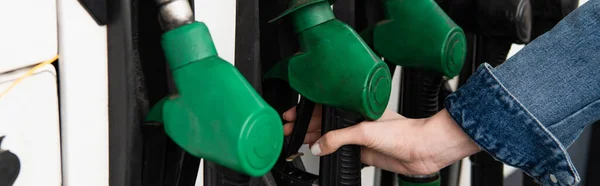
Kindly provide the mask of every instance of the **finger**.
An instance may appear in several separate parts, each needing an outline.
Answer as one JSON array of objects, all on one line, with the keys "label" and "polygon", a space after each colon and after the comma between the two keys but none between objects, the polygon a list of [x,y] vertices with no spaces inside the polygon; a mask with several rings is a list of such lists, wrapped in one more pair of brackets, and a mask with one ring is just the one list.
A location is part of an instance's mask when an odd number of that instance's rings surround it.
[{"label": "finger", "polygon": [[436,165],[428,165],[428,163],[423,161],[415,161],[399,159],[380,151],[376,149],[365,147],[361,147],[361,161],[366,164],[374,166],[385,170],[402,174],[411,175],[428,175],[437,172],[441,168],[430,168]]},{"label": "finger", "polygon": [[377,167],[378,168],[393,172],[400,173],[406,172],[406,168],[397,160],[390,156],[384,154],[373,149],[365,147],[361,147],[361,161],[365,164]]},{"label": "finger", "polygon": [[308,133],[318,131],[320,131],[321,127],[322,119],[322,108],[321,104],[316,104],[314,109],[313,112],[312,117],[310,121],[309,126],[307,130]]},{"label": "finger", "polygon": [[370,124],[372,122],[363,122],[356,125],[349,127],[336,130],[329,131],[318,140],[315,143],[311,149],[311,152],[315,155],[320,156],[329,154],[335,152],[340,146],[352,144],[356,145],[369,146],[372,142],[372,140],[376,134],[368,132],[371,130],[370,127],[364,127]]},{"label": "finger", "polygon": [[[307,130],[307,133],[313,132],[317,131],[321,129],[321,124],[322,120],[321,116],[322,106],[319,104],[317,104],[314,109],[312,117],[309,123],[309,126]],[[292,121],[296,119],[295,110],[296,112],[296,107],[293,107],[293,108],[287,111],[283,114],[284,120],[288,121]],[[291,134],[293,130],[294,126],[293,122],[284,125],[284,135],[287,136]],[[293,120],[287,120],[291,118],[293,118]]]},{"label": "finger", "polygon": [[283,115],[282,115],[284,120],[287,121],[294,121],[296,117],[296,106],[295,106],[283,113]]},{"label": "finger", "polygon": [[[304,140],[304,144],[310,144],[310,146],[321,137],[321,132],[320,130],[316,130],[312,132],[308,132],[305,136]],[[284,135],[287,136],[291,135],[291,133],[293,129],[293,123],[289,123],[285,125],[284,126]]]},{"label": "finger", "polygon": [[[315,142],[321,137],[321,132],[319,131],[314,131],[316,132],[307,133],[304,139],[304,144],[313,144]],[[309,145],[311,146],[313,145]]]},{"label": "finger", "polygon": [[317,117],[321,118],[322,112],[322,105],[320,104],[316,104],[314,109],[313,112],[313,117]]},{"label": "finger", "polygon": [[283,126],[284,130],[284,135],[287,136],[291,135],[291,134],[293,130],[294,124],[292,123],[288,123]]},{"label": "finger", "polygon": [[[309,124],[309,126],[307,130],[307,133],[315,132],[316,131],[320,131],[321,127],[321,119],[320,117],[318,118],[312,118]],[[291,135],[291,134],[293,131],[295,124],[293,123],[286,123],[284,126],[284,135],[287,136]]]},{"label": "finger", "polygon": [[380,168],[384,168],[387,165],[386,161],[390,161],[386,158],[390,158],[387,155],[366,147],[361,147],[361,162],[368,165],[373,166]]},{"label": "finger", "polygon": [[384,121],[398,119],[405,119],[405,117],[392,110],[386,109],[383,114],[377,121]]},{"label": "finger", "polygon": [[[284,112],[282,116],[285,121],[292,121],[296,120],[297,115],[296,114],[296,106],[295,106]],[[322,112],[322,105],[320,104],[316,104],[314,109],[313,110],[312,117],[319,117],[320,119]]]}]

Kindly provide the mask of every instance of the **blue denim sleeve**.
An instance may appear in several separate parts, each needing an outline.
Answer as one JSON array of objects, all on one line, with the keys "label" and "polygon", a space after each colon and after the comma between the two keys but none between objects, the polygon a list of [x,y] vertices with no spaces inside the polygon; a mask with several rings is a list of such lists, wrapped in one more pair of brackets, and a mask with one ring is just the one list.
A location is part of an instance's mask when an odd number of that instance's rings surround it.
[{"label": "blue denim sleeve", "polygon": [[481,65],[464,86],[446,98],[445,105],[451,116],[470,137],[484,150],[500,161],[519,168],[544,185],[577,185],[580,179],[565,148],[571,145],[586,126],[600,119],[600,0],[591,0],[571,13],[551,30],[526,46],[502,65],[493,68],[487,64]]}]

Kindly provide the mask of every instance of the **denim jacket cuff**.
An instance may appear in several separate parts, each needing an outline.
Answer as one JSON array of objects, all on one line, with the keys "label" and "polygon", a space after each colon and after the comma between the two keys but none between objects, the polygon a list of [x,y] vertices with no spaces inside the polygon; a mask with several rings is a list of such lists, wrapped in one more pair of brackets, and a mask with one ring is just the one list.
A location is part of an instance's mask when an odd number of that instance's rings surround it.
[{"label": "denim jacket cuff", "polygon": [[446,108],[456,122],[479,146],[483,150],[489,153],[496,159],[506,164],[519,168],[526,173],[544,185],[574,185],[581,181],[573,165],[568,154],[563,146],[551,132],[545,127],[519,101],[511,92],[504,87],[501,82],[493,73],[493,68],[487,64],[483,64],[478,69],[460,89],[447,97],[445,101]]}]

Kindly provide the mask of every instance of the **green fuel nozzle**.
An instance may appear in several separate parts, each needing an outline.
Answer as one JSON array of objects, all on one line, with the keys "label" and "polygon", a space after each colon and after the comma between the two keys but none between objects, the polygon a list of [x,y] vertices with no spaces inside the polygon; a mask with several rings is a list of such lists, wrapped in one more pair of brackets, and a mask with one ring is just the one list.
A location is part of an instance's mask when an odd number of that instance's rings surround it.
[{"label": "green fuel nozzle", "polygon": [[380,22],[375,26],[366,30],[362,34],[364,38],[373,48],[375,52],[384,57],[386,61],[400,66],[409,67],[438,72],[450,78],[454,77],[460,72],[465,60],[467,44],[463,30],[453,22],[439,6],[432,0],[383,0],[383,5],[385,20]]},{"label": "green fuel nozzle", "polygon": [[177,94],[171,95],[165,98],[150,111],[146,121],[164,122],[165,131],[172,140],[190,154],[214,162],[231,169],[253,176],[260,176],[268,172],[278,159],[283,143],[283,129],[280,117],[276,111],[265,102],[235,67],[218,56],[207,26],[203,23],[193,21],[191,10],[187,0],[156,0],[160,3],[161,24],[166,31],[162,36],[162,46],[177,89]]},{"label": "green fuel nozzle", "polygon": [[378,119],[383,113],[388,103],[391,89],[391,75],[387,66],[368,46],[352,28],[335,18],[329,2],[325,0],[293,0],[287,10],[273,21],[283,17],[289,15],[293,21],[294,29],[298,36],[300,51],[288,59],[278,64],[274,69],[267,73],[266,77],[280,77],[288,80],[291,86],[303,96],[312,101],[333,107],[359,113],[369,119]]},{"label": "green fuel nozzle", "polygon": [[[370,46],[389,63],[401,66],[433,72],[433,81],[428,85],[420,83],[425,87],[431,87],[435,90],[439,90],[439,83],[441,83],[441,75],[451,78],[459,74],[465,60],[467,43],[463,30],[455,24],[433,0],[383,0],[384,19],[372,27],[365,30],[361,35]],[[428,175],[398,175],[398,186],[440,186],[439,172]],[[426,112],[421,110],[409,108],[414,111]],[[437,93],[435,93],[435,100],[437,100]],[[415,90],[409,90],[404,93]]]},{"label": "green fuel nozzle", "polygon": [[423,177],[419,177],[411,176],[413,177],[405,176],[398,176],[398,186],[439,186],[441,185],[441,181],[440,176],[436,174],[437,175]]}]

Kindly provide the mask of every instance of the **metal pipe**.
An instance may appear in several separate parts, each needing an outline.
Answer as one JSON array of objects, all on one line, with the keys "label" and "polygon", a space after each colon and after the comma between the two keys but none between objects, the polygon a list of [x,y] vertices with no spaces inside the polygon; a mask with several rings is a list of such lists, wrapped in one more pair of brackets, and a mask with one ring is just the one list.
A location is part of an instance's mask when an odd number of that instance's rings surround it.
[{"label": "metal pipe", "polygon": [[164,31],[168,31],[178,27],[192,23],[194,21],[194,17],[193,12],[189,3],[187,0],[155,0],[159,6],[159,20],[161,27]]}]

